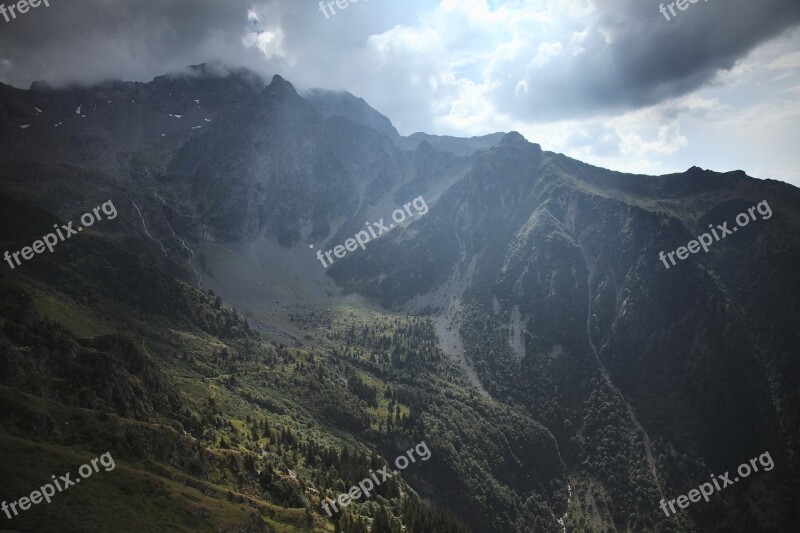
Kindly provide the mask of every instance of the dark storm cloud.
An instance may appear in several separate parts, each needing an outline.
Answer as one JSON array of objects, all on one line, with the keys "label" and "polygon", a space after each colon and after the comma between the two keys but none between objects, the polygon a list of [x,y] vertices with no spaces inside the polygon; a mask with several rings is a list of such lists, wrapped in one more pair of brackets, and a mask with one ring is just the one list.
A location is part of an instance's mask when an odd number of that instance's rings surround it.
[{"label": "dark storm cloud", "polygon": [[601,113],[640,108],[686,94],[710,82],[719,71],[730,69],[758,45],[797,25],[800,20],[800,0],[699,0],[684,11],[676,10],[678,16],[668,21],[659,11],[659,2],[652,0],[593,0],[598,17],[579,41],[563,42],[563,52],[553,61],[539,67],[504,65],[521,75],[505,77],[493,94],[499,107],[515,116],[532,120],[553,120],[585,117]]},{"label": "dark storm cloud", "polygon": [[242,0],[209,1],[203,0],[105,0],[50,0],[50,7],[40,6],[8,22],[0,17],[0,81],[27,88],[32,81],[45,79],[54,83],[69,82],[90,83],[110,78],[147,80],[156,75],[205,60],[238,58],[240,63],[254,62],[255,50],[243,50],[240,40],[248,28],[247,12],[249,3]]},{"label": "dark storm cloud", "polygon": [[[420,5],[432,5],[432,0],[408,0],[380,5],[376,2],[353,4],[328,21],[319,10],[317,0],[50,0],[50,7],[35,8],[7,24],[0,16],[0,82],[26,88],[35,80],[45,80],[55,84],[74,82],[88,84],[109,79],[148,81],[156,76],[205,61],[218,61],[231,66],[245,66],[267,77],[281,72],[295,83],[329,81],[338,87],[344,84],[326,71],[340,58],[363,44],[370,34],[382,32],[396,24],[413,24]],[[254,36],[259,31],[278,31],[279,48],[287,53],[265,53]],[[250,10],[256,14],[258,20],[247,20]]]}]

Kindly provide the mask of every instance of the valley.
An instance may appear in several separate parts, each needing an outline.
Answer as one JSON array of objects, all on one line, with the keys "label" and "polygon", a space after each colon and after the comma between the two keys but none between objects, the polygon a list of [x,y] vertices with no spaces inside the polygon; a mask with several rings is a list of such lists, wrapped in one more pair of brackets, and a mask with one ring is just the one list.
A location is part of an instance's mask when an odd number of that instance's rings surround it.
[{"label": "valley", "polygon": [[[19,90],[0,85],[0,212],[4,249],[17,250],[47,229],[112,198],[119,216],[0,276],[0,447],[12,461],[0,461],[1,499],[15,500],[29,489],[108,450],[118,468],[87,481],[51,503],[14,518],[7,528],[22,531],[83,531],[106,523],[127,530],[385,533],[695,531],[700,529],[786,531],[796,520],[798,422],[796,301],[800,291],[793,269],[800,257],[800,193],[788,184],[696,168],[668,176],[638,176],[601,169],[543,149],[515,132],[468,139],[398,134],[389,120],[349,93],[299,92],[279,75],[267,83],[251,72],[196,65],[186,74],[163,75],[146,84],[113,82],[85,88]],[[724,220],[767,197],[775,217],[668,272],[657,260],[657,250],[673,249],[711,221]],[[664,516],[657,503],[766,448],[780,467],[673,517]],[[422,197],[427,209],[322,269],[315,253],[343,243],[411,198]],[[423,440],[431,450],[430,460],[412,465],[337,513],[324,512],[323,498],[334,499]]]}]

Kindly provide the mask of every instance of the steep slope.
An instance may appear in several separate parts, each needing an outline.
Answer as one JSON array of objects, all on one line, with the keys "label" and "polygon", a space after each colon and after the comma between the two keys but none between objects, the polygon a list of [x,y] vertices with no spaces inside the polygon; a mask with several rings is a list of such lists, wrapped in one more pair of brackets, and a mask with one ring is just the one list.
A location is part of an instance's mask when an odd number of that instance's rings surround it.
[{"label": "steep slope", "polygon": [[[784,269],[798,261],[798,190],[781,183],[755,181],[741,173],[719,174],[692,168],[683,175],[658,178],[611,173],[542,150],[509,133],[499,147],[485,153],[462,180],[442,196],[412,235],[389,235],[368,258],[348,259],[331,272],[342,284],[378,298],[386,305],[418,304],[456,272],[469,272],[467,287],[455,296],[464,300],[461,331],[468,357],[491,395],[525,405],[552,430],[575,461],[624,508],[612,518],[618,527],[652,527],[652,509],[662,495],[688,490],[693,482],[766,450],[779,454],[787,472],[796,472],[796,420],[794,394],[788,385],[798,379],[796,358],[786,356],[797,343],[786,316],[796,316],[797,285]],[[705,231],[766,200],[775,215],[758,214],[759,221],[668,270],[658,259],[658,252],[674,250]],[[792,475],[774,474],[770,487],[751,486],[730,498],[771,495],[775,502],[760,527],[791,523],[794,510],[775,491],[797,491]],[[706,527],[723,522],[729,527],[754,518],[721,500],[691,512],[692,519]],[[612,448],[600,427],[589,432],[588,423],[598,415],[619,428]],[[521,314],[524,350],[514,350],[508,336],[515,312]],[[604,389],[602,402],[592,399]]]}]

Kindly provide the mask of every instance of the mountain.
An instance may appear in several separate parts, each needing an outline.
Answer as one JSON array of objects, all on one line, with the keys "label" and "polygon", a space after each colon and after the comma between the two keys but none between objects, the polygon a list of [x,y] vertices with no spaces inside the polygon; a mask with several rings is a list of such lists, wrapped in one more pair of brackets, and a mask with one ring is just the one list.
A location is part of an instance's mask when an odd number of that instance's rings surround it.
[{"label": "mountain", "polygon": [[[3,409],[0,438],[8,457],[31,458],[2,465],[3,500],[14,501],[52,473],[66,472],[108,450],[121,468],[94,477],[44,508],[13,518],[17,530],[77,530],[110,522],[125,531],[168,523],[176,530],[408,531],[790,531],[797,519],[798,441],[797,282],[791,274],[800,257],[800,192],[788,184],[696,168],[668,176],[629,175],[602,169],[545,150],[513,131],[466,139],[421,134],[401,137],[388,119],[349,93],[315,90],[302,94],[277,74],[268,84],[249,71],[202,64],[143,83],[109,82],[94,87],[0,87],[0,200],[6,250],[14,252],[110,200],[117,214],[0,275],[0,360]],[[376,496],[328,517],[320,499],[336,497],[422,441],[432,454],[382,485]],[[670,517],[659,506],[766,452],[777,468],[757,473]],[[679,250],[705,233],[718,236],[697,253]],[[79,501],[88,509],[80,516],[65,511]]]},{"label": "mountain", "polygon": [[479,137],[461,138],[450,136],[439,136],[418,132],[406,137],[399,134],[388,118],[371,108],[362,98],[358,98],[345,91],[328,91],[320,89],[314,89],[301,94],[323,117],[328,118],[335,116],[341,116],[353,123],[365,126],[374,130],[390,139],[402,150],[412,151],[417,149],[423,142],[427,142],[431,147],[440,152],[448,152],[458,156],[466,156],[478,150],[487,148],[497,145],[502,139],[505,133],[496,133]]},{"label": "mountain", "polygon": [[459,156],[466,156],[478,150],[485,149],[498,145],[505,135],[504,133],[496,133],[478,137],[464,138],[460,138],[449,136],[443,136],[431,135],[419,132],[397,140],[396,144],[402,148],[408,150],[415,150],[421,143],[426,142],[434,149],[441,152],[449,152]]},{"label": "mountain", "polygon": [[313,89],[302,95],[323,117],[327,118],[337,115],[344,117],[354,123],[366,126],[393,140],[399,138],[399,134],[388,118],[371,108],[362,98],[358,98],[345,91],[330,91],[319,89]]}]

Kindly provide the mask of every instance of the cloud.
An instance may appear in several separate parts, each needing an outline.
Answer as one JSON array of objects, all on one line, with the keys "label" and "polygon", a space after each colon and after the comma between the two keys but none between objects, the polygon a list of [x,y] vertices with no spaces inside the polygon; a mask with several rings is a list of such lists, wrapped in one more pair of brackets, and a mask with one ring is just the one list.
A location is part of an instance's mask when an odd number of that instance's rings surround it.
[{"label": "cloud", "polygon": [[248,30],[248,3],[242,0],[211,1],[205,0],[163,0],[146,2],[132,1],[71,0],[67,2],[51,2],[50,7],[40,6],[8,23],[0,19],[0,80],[18,86],[26,87],[34,80],[46,80],[55,84],[68,83],[88,84],[109,79],[148,81],[157,75],[206,60],[227,60],[239,57],[235,64],[255,63],[258,59],[255,49],[242,48],[241,38]]},{"label": "cloud", "polygon": [[474,112],[480,103],[491,106],[491,111],[534,122],[584,118],[646,107],[689,93],[713,81],[718,72],[730,70],[755,47],[800,22],[800,4],[795,0],[713,0],[692,4],[669,22],[659,13],[657,2],[638,0],[519,0],[502,4],[488,0],[410,0],[406,2],[358,2],[326,19],[315,3],[290,0],[162,0],[144,3],[136,0],[74,0],[36,9],[3,26],[0,35],[0,80],[23,87],[40,78],[55,83],[76,82],[91,83],[111,78],[147,81],[156,75],[201,62],[217,60],[236,66],[246,66],[265,76],[279,72],[298,86],[350,90],[363,96],[408,129],[418,129],[439,120],[442,125],[475,122],[452,116],[435,118],[443,111]]},{"label": "cloud", "polygon": [[593,0],[594,11],[577,19],[561,18],[560,38],[548,37],[548,53],[543,61],[542,43],[534,39],[526,39],[527,46],[512,58],[495,60],[490,75],[499,82],[492,92],[492,99],[501,111],[535,121],[547,121],[591,116],[600,113],[608,114],[645,107],[687,94],[712,81],[720,70],[729,70],[757,46],[800,23],[800,4],[795,0],[713,0],[692,4],[669,22],[660,14],[657,3],[640,0]]}]

